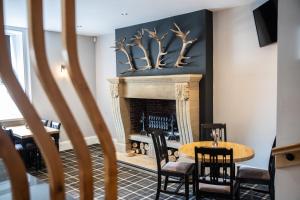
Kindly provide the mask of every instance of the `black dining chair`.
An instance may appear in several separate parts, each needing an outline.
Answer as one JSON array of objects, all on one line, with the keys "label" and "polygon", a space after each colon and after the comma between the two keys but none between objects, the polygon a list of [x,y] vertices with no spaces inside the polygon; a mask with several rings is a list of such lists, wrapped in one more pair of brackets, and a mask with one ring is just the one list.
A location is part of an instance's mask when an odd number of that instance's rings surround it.
[{"label": "black dining chair", "polygon": [[15,147],[15,148],[20,155],[22,159],[26,166],[28,166],[28,156],[27,152],[28,153],[25,149],[21,144],[17,143],[16,142],[15,138],[11,129],[5,129],[4,132],[8,135],[11,140],[11,141]]},{"label": "black dining chair", "polygon": [[204,124],[201,124],[200,127],[200,141],[213,141],[212,132],[214,130],[220,133],[220,141],[227,141],[226,124],[224,123],[208,123]]},{"label": "black dining chair", "polygon": [[[155,150],[157,165],[157,169],[158,179],[157,188],[156,199],[158,199],[161,192],[163,193],[183,196],[187,199],[189,199],[189,190],[190,178],[194,172],[194,167],[192,163],[176,162],[170,162],[168,158],[167,146],[165,137],[162,132],[157,130],[152,133],[152,137]],[[178,188],[174,191],[167,190],[168,184],[170,183],[179,183]],[[164,189],[161,188],[162,176],[166,177],[165,178]],[[184,183],[185,189],[185,193],[180,193],[179,191]],[[179,180],[169,180],[169,178],[177,179]]]},{"label": "black dining chair", "polygon": [[[195,147],[195,178],[196,198],[197,200],[203,197],[232,199],[236,198],[237,186],[235,183],[235,165],[233,162],[233,150],[224,148],[215,148]],[[207,176],[204,171],[209,171],[209,175]],[[230,174],[228,179],[226,174]],[[222,172],[220,174],[220,168]]]},{"label": "black dining chair", "polygon": [[[268,170],[261,169],[248,167],[246,166],[238,166],[237,171],[236,180],[239,187],[239,191],[241,189],[245,189],[252,190],[256,192],[267,193],[271,194],[270,195],[271,200],[274,200],[275,198],[274,180],[275,176],[275,160],[274,156],[270,153],[268,168]],[[268,191],[254,188],[250,188],[245,186],[240,186],[241,183],[252,184],[256,184],[267,185],[268,187]],[[276,147],[276,137],[273,142],[272,148]]]},{"label": "black dining chair", "polygon": [[60,130],[61,126],[61,123],[59,122],[51,121],[49,127],[54,128]]},{"label": "black dining chair", "polygon": [[[35,152],[36,168],[37,170],[42,168],[42,163],[43,165],[41,153],[40,152],[38,148],[37,147],[37,151]],[[48,119],[47,122],[48,127],[60,130],[61,126],[61,123],[60,122],[50,121],[50,123]],[[56,145],[59,150],[59,144],[57,143]],[[54,138],[51,139],[54,141]]]},{"label": "black dining chair", "polygon": [[42,122],[44,126],[48,126],[48,124],[49,120],[43,119],[41,119],[41,123]]}]

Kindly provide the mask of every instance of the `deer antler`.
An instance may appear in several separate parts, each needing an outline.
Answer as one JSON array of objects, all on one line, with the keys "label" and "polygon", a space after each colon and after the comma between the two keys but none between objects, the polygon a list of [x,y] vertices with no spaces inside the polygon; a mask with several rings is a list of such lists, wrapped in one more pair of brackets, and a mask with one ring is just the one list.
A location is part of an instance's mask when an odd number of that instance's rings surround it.
[{"label": "deer antler", "polygon": [[182,65],[186,65],[188,63],[186,63],[182,60],[186,60],[191,58],[189,57],[184,56],[185,52],[187,48],[187,46],[191,44],[197,40],[196,38],[194,39],[189,39],[187,38],[190,31],[184,32],[182,32],[178,25],[175,22],[174,25],[175,26],[177,30],[170,29],[171,31],[175,33],[177,37],[179,37],[182,41],[182,47],[181,49],[178,57],[175,64],[176,67],[182,67]]},{"label": "deer antler", "polygon": [[127,46],[126,42],[126,38],[125,37],[122,39],[119,40],[121,41],[116,41],[114,46],[111,48],[115,48],[115,51],[119,51],[123,52],[126,56],[127,58],[127,62],[119,62],[123,64],[128,64],[130,68],[129,67],[128,71],[135,71],[136,69],[133,65],[131,56],[130,56],[126,47]]},{"label": "deer antler", "polygon": [[146,61],[146,66],[145,64],[144,69],[150,69],[152,68],[150,59],[149,58],[148,52],[147,51],[143,45],[142,43],[142,39],[144,34],[144,29],[142,29],[142,32],[138,31],[136,35],[133,36],[133,38],[131,38],[132,44],[129,45],[132,46],[136,46],[140,48],[143,52],[144,53],[144,57],[139,58],[137,59],[142,59]]},{"label": "deer antler", "polygon": [[155,39],[158,44],[158,54],[156,59],[156,63],[154,67],[157,69],[161,69],[161,67],[167,65],[164,63],[160,63],[165,59],[161,59],[162,57],[163,56],[167,54],[167,52],[164,52],[162,45],[162,41],[166,36],[169,33],[164,33],[160,38],[157,34],[157,32],[155,28],[154,27],[154,31],[151,31],[147,29],[144,30],[147,31],[149,33],[149,37]]}]

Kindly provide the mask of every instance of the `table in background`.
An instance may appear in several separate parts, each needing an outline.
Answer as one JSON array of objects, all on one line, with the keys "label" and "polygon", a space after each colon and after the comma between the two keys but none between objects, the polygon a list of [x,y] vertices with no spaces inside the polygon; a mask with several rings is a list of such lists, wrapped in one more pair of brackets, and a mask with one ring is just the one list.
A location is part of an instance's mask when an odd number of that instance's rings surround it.
[{"label": "table in background", "polygon": [[[34,142],[33,139],[33,135],[30,129],[28,128],[24,125],[21,126],[7,127],[7,129],[11,129],[16,140],[16,142],[22,144],[23,147],[26,148],[26,144]],[[60,131],[57,129],[52,128],[48,127],[44,127],[47,133],[53,138],[58,150],[59,150],[59,145]]]},{"label": "table in background", "polygon": [[[183,145],[179,148],[179,152],[182,156],[195,160],[195,150],[194,152],[195,147],[201,147],[218,148],[222,148],[233,149],[233,161],[234,163],[239,162],[241,162],[249,160],[253,158],[255,154],[253,149],[250,147],[241,144],[229,142],[218,142],[218,146],[213,146],[213,145],[212,141],[202,141],[198,142],[195,142]],[[220,157],[220,159],[224,159],[222,158]]]}]

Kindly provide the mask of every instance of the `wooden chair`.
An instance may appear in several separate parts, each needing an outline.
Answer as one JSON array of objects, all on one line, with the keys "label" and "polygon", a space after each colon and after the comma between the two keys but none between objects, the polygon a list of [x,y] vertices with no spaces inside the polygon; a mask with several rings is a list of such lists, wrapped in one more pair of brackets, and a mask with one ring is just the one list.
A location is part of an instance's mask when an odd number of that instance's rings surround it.
[{"label": "wooden chair", "polygon": [[[205,197],[222,198],[233,199],[236,195],[237,190],[237,186],[234,181],[235,177],[235,165],[233,162],[233,150],[224,148],[213,148],[195,147],[195,181],[196,195],[196,199],[200,199],[203,195]],[[209,175],[204,174],[207,169],[209,171]],[[223,176],[220,176],[220,168],[222,171]],[[226,174],[230,174],[229,180],[226,175]]]},{"label": "wooden chair", "polygon": [[[270,195],[271,200],[274,200],[275,198],[274,180],[275,174],[275,159],[270,152],[268,170],[254,168],[243,166],[238,166],[237,171],[236,180],[240,191],[240,188],[253,190],[253,191],[265,193],[269,193]],[[254,189],[246,187],[241,187],[240,185],[241,183],[256,184],[268,185],[268,191],[256,189]],[[272,148],[276,147],[276,137],[273,143]]]},{"label": "wooden chair", "polygon": [[213,139],[212,135],[211,135],[213,130],[218,131],[220,134],[220,140],[225,142],[227,141],[226,124],[220,123],[214,123],[210,124],[201,124],[200,127],[200,141],[212,141]]},{"label": "wooden chair", "polygon": [[[160,192],[170,194],[174,194],[178,195],[183,196],[187,199],[189,199],[189,190],[190,178],[193,174],[194,168],[192,163],[174,162],[170,162],[168,158],[167,146],[164,134],[160,131],[155,131],[151,134],[152,136],[155,151],[157,163],[157,169],[158,177],[157,190],[156,199],[159,199]],[[167,189],[168,183],[179,183],[179,185],[175,191],[168,191]],[[180,193],[178,192],[183,184],[185,185],[185,193]],[[163,189],[161,188],[162,176],[166,177],[165,178],[164,188]],[[179,181],[172,181],[168,179],[171,178],[179,178]]]}]

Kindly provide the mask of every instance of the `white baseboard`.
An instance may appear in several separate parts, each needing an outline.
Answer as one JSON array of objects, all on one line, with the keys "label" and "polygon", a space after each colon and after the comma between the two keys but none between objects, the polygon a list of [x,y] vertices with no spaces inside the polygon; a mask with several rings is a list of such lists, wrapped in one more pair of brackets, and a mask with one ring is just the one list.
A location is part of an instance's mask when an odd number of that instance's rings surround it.
[{"label": "white baseboard", "polygon": [[[60,146],[59,150],[61,151],[70,150],[68,149],[73,149],[73,147],[70,141],[71,140],[66,140],[68,141],[63,141],[59,143],[59,148]],[[84,138],[85,140],[87,145],[99,144],[99,140],[98,140],[97,136],[89,136]]]},{"label": "white baseboard", "polygon": [[257,169],[261,169],[268,170],[264,168],[263,168],[250,165],[242,164],[238,163],[237,165],[236,163],[236,167],[240,166],[243,167],[248,167]]}]

